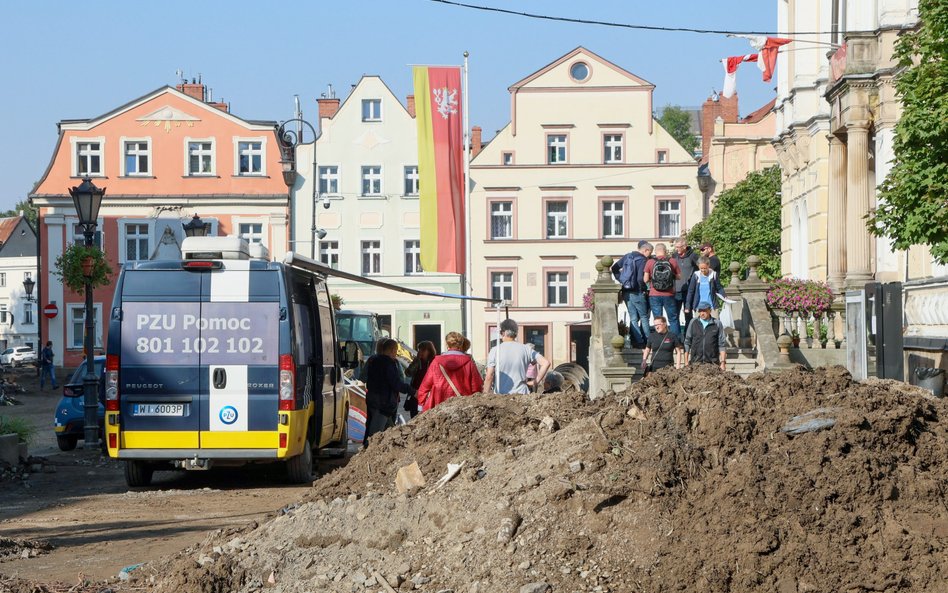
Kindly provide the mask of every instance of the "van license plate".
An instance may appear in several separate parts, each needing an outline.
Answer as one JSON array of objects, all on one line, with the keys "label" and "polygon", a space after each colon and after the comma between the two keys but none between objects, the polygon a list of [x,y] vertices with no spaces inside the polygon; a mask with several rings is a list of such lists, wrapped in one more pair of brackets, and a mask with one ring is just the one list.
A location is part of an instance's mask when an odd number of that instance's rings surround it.
[{"label": "van license plate", "polygon": [[138,416],[184,416],[184,404],[135,404],[133,411],[133,415]]}]

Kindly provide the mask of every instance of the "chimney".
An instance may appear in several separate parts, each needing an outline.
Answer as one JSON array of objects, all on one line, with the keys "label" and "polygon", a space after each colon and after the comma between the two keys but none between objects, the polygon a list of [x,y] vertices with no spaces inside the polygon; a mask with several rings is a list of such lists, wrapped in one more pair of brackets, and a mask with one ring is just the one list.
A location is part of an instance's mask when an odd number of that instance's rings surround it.
[{"label": "chimney", "polygon": [[738,96],[736,92],[731,98],[726,98],[715,93],[712,97],[708,98],[702,106],[701,115],[702,157],[701,163],[708,163],[711,140],[714,134],[716,120],[720,118],[725,123],[736,123],[738,119]]},{"label": "chimney", "polygon": [[177,90],[193,98],[203,102],[205,101],[205,87],[202,83],[192,79],[191,83],[184,81],[176,86]]},{"label": "chimney", "polygon": [[340,98],[323,98],[317,99],[319,115],[319,119],[328,118],[332,118],[338,110],[340,105]]},{"label": "chimney", "polygon": [[471,148],[470,150],[472,159],[477,156],[482,149],[482,128],[479,126],[473,126],[471,132]]},{"label": "chimney", "polygon": [[413,94],[407,95],[406,100],[406,108],[409,114],[412,118],[416,118],[415,102],[415,98]]}]

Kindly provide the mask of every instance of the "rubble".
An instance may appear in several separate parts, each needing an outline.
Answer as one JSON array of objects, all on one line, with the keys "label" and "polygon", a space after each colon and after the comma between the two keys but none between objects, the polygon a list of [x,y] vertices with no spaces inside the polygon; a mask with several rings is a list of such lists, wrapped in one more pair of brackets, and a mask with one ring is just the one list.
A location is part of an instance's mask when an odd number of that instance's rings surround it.
[{"label": "rubble", "polygon": [[[747,592],[887,591],[942,592],[948,573],[948,402],[902,383],[875,380],[856,384],[844,369],[797,370],[744,378],[709,367],[661,370],[623,392],[590,403],[581,394],[458,397],[374,438],[371,447],[315,483],[311,496],[291,512],[244,531],[212,534],[199,546],[134,572],[157,592],[254,591],[264,587],[276,592],[476,591],[657,593],[666,591]],[[440,475],[448,464],[465,464],[456,478],[438,488],[430,482],[399,493],[395,486],[398,470],[416,463],[420,475]],[[833,423],[806,424],[820,408],[820,419],[830,410]],[[781,431],[791,419],[803,420],[802,430]],[[212,557],[215,545],[225,552],[212,562],[198,563],[202,557]]]}]

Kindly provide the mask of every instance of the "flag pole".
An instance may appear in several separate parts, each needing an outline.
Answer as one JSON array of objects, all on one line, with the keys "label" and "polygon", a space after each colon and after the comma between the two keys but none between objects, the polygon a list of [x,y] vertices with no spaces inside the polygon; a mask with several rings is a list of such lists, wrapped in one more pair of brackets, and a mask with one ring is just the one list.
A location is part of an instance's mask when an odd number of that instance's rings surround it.
[{"label": "flag pole", "polygon": [[[464,166],[464,232],[465,236],[464,255],[465,262],[464,273],[461,277],[461,295],[468,295],[471,278],[471,240],[470,187],[470,166],[471,144],[469,109],[470,102],[469,95],[468,72],[468,64],[469,52],[464,50],[463,57],[462,84],[462,103],[465,153]],[[466,299],[462,301],[462,334],[473,340],[473,332],[471,315],[472,311],[471,304]]]}]

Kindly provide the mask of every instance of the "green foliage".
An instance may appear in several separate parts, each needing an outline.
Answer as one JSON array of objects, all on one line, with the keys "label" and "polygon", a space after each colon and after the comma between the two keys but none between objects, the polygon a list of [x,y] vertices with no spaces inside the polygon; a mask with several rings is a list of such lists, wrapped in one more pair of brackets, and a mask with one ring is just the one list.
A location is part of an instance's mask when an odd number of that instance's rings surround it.
[{"label": "green foliage", "polygon": [[690,245],[696,245],[706,241],[712,243],[722,265],[721,282],[726,285],[730,280],[729,265],[733,260],[741,264],[741,275],[746,271],[746,258],[751,255],[757,255],[762,260],[757,273],[764,279],[779,277],[781,269],[780,255],[781,251],[780,242],[781,225],[780,220],[780,169],[775,166],[762,171],[751,173],[734,187],[721,193],[710,216],[692,227],[687,234]]},{"label": "green foliage", "polygon": [[20,442],[30,443],[36,432],[36,428],[28,421],[22,418],[0,416],[0,435],[13,434],[17,434]]},{"label": "green foliage", "polygon": [[330,296],[333,309],[337,311],[341,310],[345,302],[343,297],[340,295],[333,292]]},{"label": "green foliage", "polygon": [[896,77],[896,89],[902,102],[903,112],[895,131],[893,168],[880,187],[879,203],[875,212],[868,220],[870,232],[893,239],[894,248],[905,249],[915,244],[928,245],[935,260],[943,264],[948,263],[948,166],[948,44],[948,4],[943,0],[918,0],[921,27],[901,36],[896,45],[896,55],[905,69]]},{"label": "green foliage", "polygon": [[661,116],[658,120],[661,126],[686,150],[693,155],[698,147],[698,139],[691,129],[691,119],[689,114],[678,106],[666,105]]},{"label": "green foliage", "polygon": [[37,229],[37,224],[38,212],[35,206],[31,205],[28,200],[22,200],[16,204],[13,209],[3,212],[0,217],[10,217],[19,216],[21,210],[25,217],[33,227],[35,229]]},{"label": "green foliage", "polygon": [[[66,287],[79,294],[84,294],[85,284],[88,279],[94,289],[109,283],[112,272],[104,253],[98,248],[94,246],[88,247],[82,244],[77,243],[69,246],[55,261],[53,273]],[[83,269],[83,263],[86,258],[92,258],[92,272],[90,277],[86,276]]]}]

